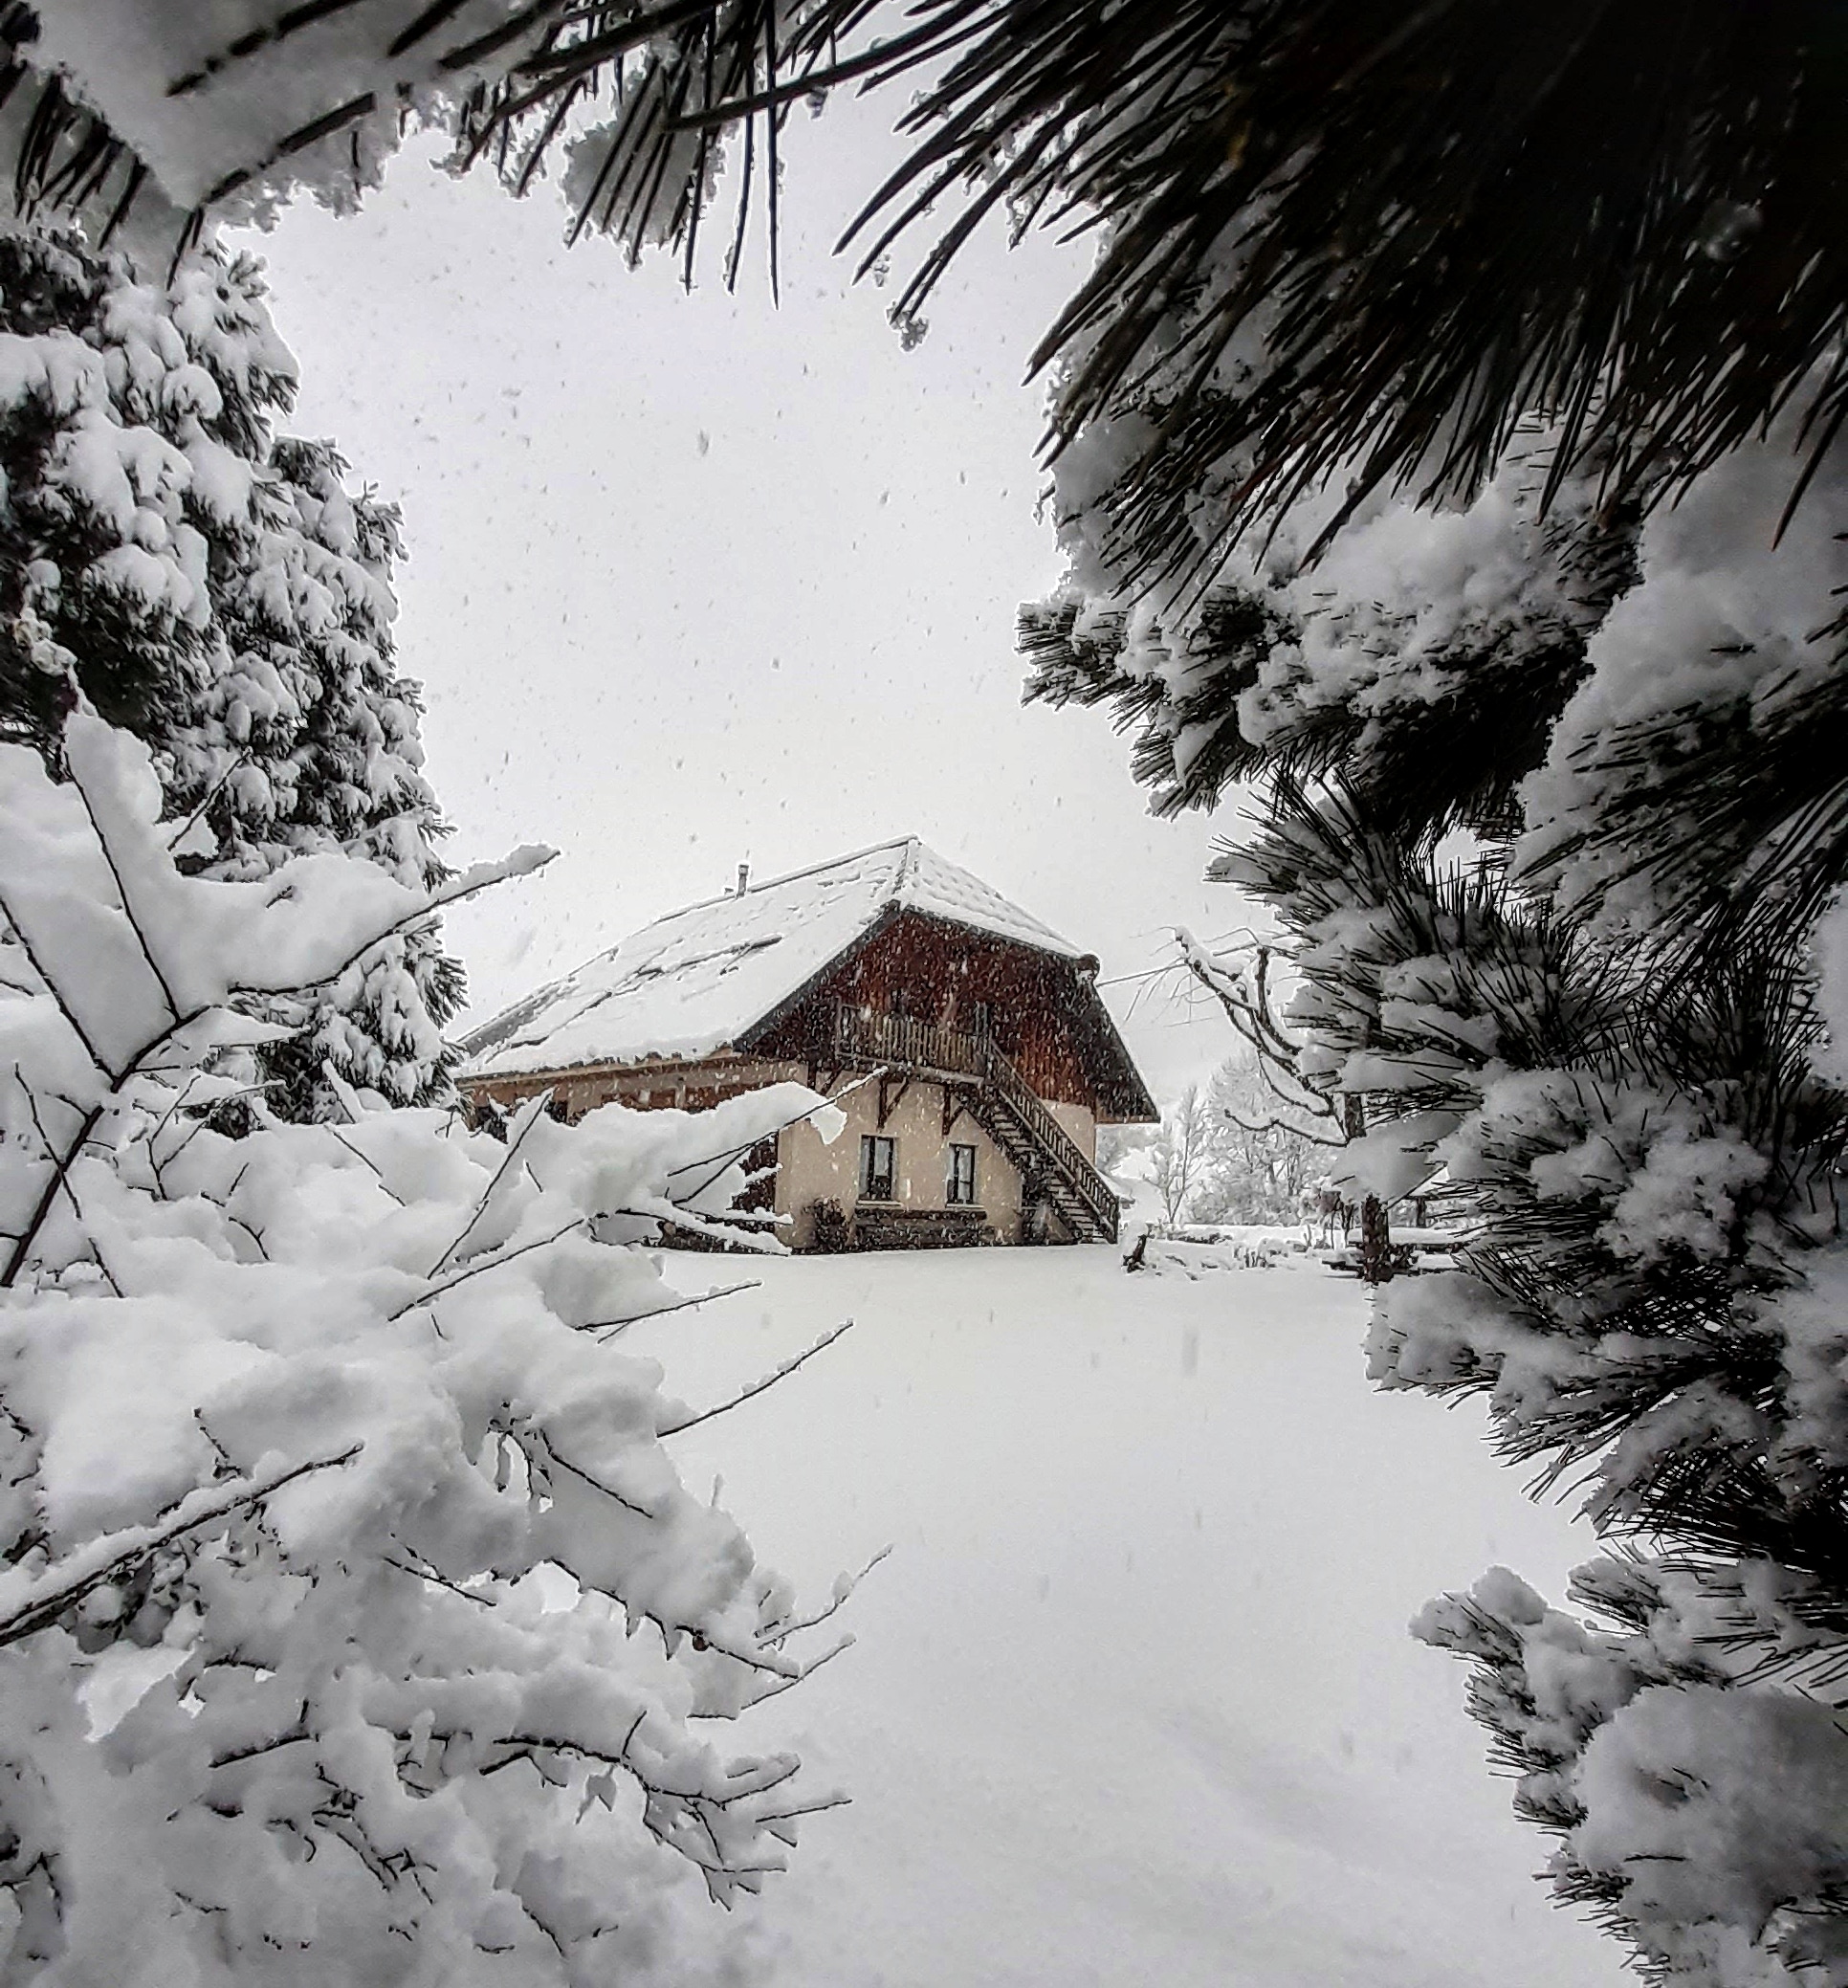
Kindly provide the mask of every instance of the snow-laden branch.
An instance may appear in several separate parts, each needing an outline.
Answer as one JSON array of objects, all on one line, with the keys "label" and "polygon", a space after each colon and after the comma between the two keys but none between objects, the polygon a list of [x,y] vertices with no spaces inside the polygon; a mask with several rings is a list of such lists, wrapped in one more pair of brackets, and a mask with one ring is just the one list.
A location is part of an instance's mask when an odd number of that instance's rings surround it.
[{"label": "snow-laden branch", "polygon": [[710,1166],[714,1169],[691,1189],[674,1189],[676,1200],[689,1206],[736,1161],[746,1157],[759,1142],[803,1123],[814,1122],[825,1144],[832,1144],[847,1121],[839,1108],[841,1100],[887,1073],[881,1068],[848,1080],[824,1098],[781,1120],[759,1139],[676,1168],[670,1179]]},{"label": "snow-laden branch", "polygon": [[678,1434],[735,1409],[785,1379],[853,1328],[855,1320],[848,1318],[823,1336],[801,1352],[725,1401],[702,1411],[664,1423],[657,1432],[664,1437]]},{"label": "snow-laden branch", "polygon": [[[795,1085],[737,1097],[699,1115],[599,1110],[566,1126],[535,1102],[507,1146],[439,1110],[380,1110],[329,1070],[343,1124],[282,1123],[226,1064],[270,1028],[239,1004],[341,972],[385,935],[542,859],[530,850],[419,893],[347,856],[306,857],[252,885],[187,875],[175,864],[144,751],[79,713],[60,785],[31,753],[0,746],[0,908],[17,942],[0,1019],[0,1358],[9,1377],[0,1427],[9,1497],[0,1503],[0,1722],[34,1788],[32,1845],[0,1868],[22,1923],[85,1952],[115,1896],[139,1900],[144,1980],[187,1975],[207,1929],[236,1978],[240,1945],[287,1933],[308,1973],[401,1971],[405,1941],[439,1954],[453,1988],[502,1978],[509,1952],[535,1984],[602,1977],[620,1957],[605,1943],[662,1877],[634,1848],[650,1834],[693,1865],[723,1902],[780,1866],[796,1819],[835,1799],[791,1794],[795,1761],[722,1760],[692,1722],[735,1716],[811,1671],[788,1641],[801,1617],[728,1516],[682,1485],[659,1434],[702,1420],[662,1394],[660,1369],[600,1340],[679,1303],[646,1246],[672,1220],[733,1237],[724,1205],[745,1180],[735,1160],[778,1124],[829,1109]],[[80,1736],[90,1655],[164,1642],[174,1661],[108,1740],[124,1772],[98,1774]],[[539,1607],[526,1579],[540,1565],[571,1569],[576,1599]],[[644,1787],[643,1816],[600,1798],[611,1762]],[[249,1096],[243,1136],[228,1136],[213,1112]],[[499,1777],[522,1756],[539,1771],[532,1790]],[[625,1632],[645,1619],[660,1625],[659,1647]]]},{"label": "snow-laden branch", "polygon": [[1222,1105],[1221,1109],[1227,1119],[1245,1132],[1258,1136],[1284,1133],[1318,1145],[1338,1148],[1346,1146],[1347,1140],[1274,1115],[1256,1119],[1246,1117],[1231,1105]]},{"label": "snow-laden branch", "polygon": [[35,1575],[12,1568],[0,1577],[0,1647],[18,1641],[54,1622],[96,1589],[190,1533],[198,1532],[236,1512],[253,1508],[305,1476],[351,1463],[363,1447],[356,1443],[338,1455],[280,1466],[259,1475],[196,1487],[163,1519],[99,1535]]},{"label": "snow-laden branch", "polygon": [[[1300,1073],[1300,1047],[1276,1010],[1268,978],[1274,950],[1254,939],[1235,956],[1216,954],[1197,940],[1186,928],[1176,928],[1175,941],[1186,970],[1219,1004],[1239,1035],[1255,1051],[1264,1080],[1287,1108],[1308,1118],[1339,1125],[1340,1115],[1333,1099],[1304,1083]],[[1344,1139],[1281,1120],[1283,1127],[1322,1143],[1344,1144]]]}]

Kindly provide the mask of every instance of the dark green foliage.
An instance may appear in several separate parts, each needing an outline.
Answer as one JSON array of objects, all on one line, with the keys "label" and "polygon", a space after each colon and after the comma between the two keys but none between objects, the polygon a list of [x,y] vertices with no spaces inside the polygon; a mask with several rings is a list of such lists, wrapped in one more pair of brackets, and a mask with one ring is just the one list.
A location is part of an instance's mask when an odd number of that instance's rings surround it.
[{"label": "dark green foliage", "polygon": [[[1288,622],[1251,590],[1219,586],[1207,594],[1182,637],[1186,680],[1199,687],[1175,696],[1160,676],[1133,674],[1125,666],[1126,613],[1107,610],[1077,627],[1084,604],[1065,597],[1021,608],[1018,647],[1030,667],[1025,699],[1054,706],[1112,704],[1118,729],[1136,731],[1132,766],[1136,781],[1152,789],[1155,812],[1169,815],[1217,803],[1229,786],[1261,771],[1265,757],[1245,742],[1237,726],[1238,696],[1255,683],[1264,658],[1293,632]],[[1197,744],[1183,765],[1177,760],[1177,743],[1184,736]]]},{"label": "dark green foliage", "polygon": [[[1406,13],[1353,0],[927,0],[882,49],[879,12],[860,0],[823,0],[774,48],[766,11],[729,4],[677,16],[689,74],[751,48],[791,94],[858,74],[886,79],[954,53],[902,121],[920,143],[862,218],[869,263],[944,195],[965,188],[971,198],[898,300],[913,312],[980,213],[1097,221],[1106,229],[1099,266],[1042,341],[1036,363],[1076,356],[1061,385],[1056,421],[1064,437],[1131,399],[1181,299],[1199,296],[1183,351],[1159,354],[1175,388],[1125,522],[1146,573],[1171,571],[1215,556],[1185,525],[1187,505],[1235,459],[1247,465],[1224,529],[1289,502],[1341,467],[1354,502],[1380,484],[1468,491],[1489,475],[1522,418],[1546,408],[1565,422],[1552,478],[1595,458],[1614,491],[1654,498],[1750,435],[1795,391],[1809,393],[1811,461],[1848,408],[1836,344],[1848,294],[1848,157],[1836,110],[1848,84],[1848,26],[1825,0],[1641,0],[1619,9],[1590,0],[1524,11],[1449,0]],[[1262,328],[1266,353],[1248,392],[1207,391],[1238,340]],[[660,182],[683,234],[697,219],[678,172]]]},{"label": "dark green foliage", "polygon": [[[930,77],[900,121],[918,143],[856,225],[868,264],[947,197],[967,196],[898,301],[913,313],[982,215],[1103,227],[1099,265],[1042,341],[1037,362],[1064,361],[1055,427],[1064,440],[1141,390],[1153,364],[1166,375],[1158,434],[1125,495],[1124,527],[1141,573],[1212,566],[1229,536],[1342,471],[1353,503],[1377,487],[1468,491],[1488,475],[1523,419],[1542,408],[1563,423],[1552,483],[1593,460],[1612,490],[1654,500],[1757,431],[1793,395],[1802,396],[1811,463],[1848,410],[1848,376],[1837,350],[1848,294],[1848,151],[1837,111],[1848,83],[1848,26],[1828,0],[1571,0],[1529,10],[1444,0],[1408,11],[1353,0],[934,0],[900,12],[874,0],[689,0],[624,8],[538,0],[489,34],[459,33],[450,6],[410,10],[362,0],[381,58],[457,82],[464,157],[490,159],[517,191],[612,84],[620,104],[572,167],[578,226],[695,249],[721,133],[736,125],[737,227],[759,188],[775,238],[779,124],[794,101],[835,86]],[[33,18],[15,5],[0,26],[16,55],[6,86],[33,98],[12,159],[21,203],[118,210],[147,194],[133,159],[59,84],[26,68]],[[326,106],[212,189],[218,198],[375,113],[377,90]],[[238,36],[172,92],[209,116],[209,79],[319,18],[300,9]],[[1202,543],[1189,520],[1193,497],[1239,463],[1221,527]],[[1231,388],[1223,368],[1258,337],[1264,364]]]},{"label": "dark green foliage", "polygon": [[[1716,1550],[1749,1552],[1749,1525],[1771,1511],[1812,1540],[1797,1566],[1840,1571],[1848,1609],[1848,1531],[1835,1482],[1772,1485],[1760,1466],[1786,1420],[1780,1336],[1764,1323],[1765,1303],[1801,1283],[1803,1255],[1838,1238],[1837,1188],[1848,1152],[1848,1095],[1815,1076],[1811,1060],[1821,1032],[1801,961],[1764,947],[1738,951],[1698,975],[1670,975],[1648,950],[1603,948],[1574,921],[1513,891],[1495,867],[1441,873],[1427,841],[1410,846],[1377,828],[1337,788],[1314,798],[1285,775],[1272,780],[1266,823],[1214,872],[1262,898],[1291,936],[1304,987],[1294,1005],[1331,1089],[1366,1094],[1370,1123],[1403,1127],[1414,1151],[1444,1141],[1449,1169],[1437,1204],[1469,1235],[1460,1261],[1498,1299],[1505,1329],[1561,1346],[1513,1407],[1497,1406],[1502,1444],[1512,1459],[1544,1462],[1548,1482],[1587,1467],[1661,1404],[1714,1387],[1745,1413],[1743,1446],[1716,1445],[1706,1430],[1639,1451],[1611,1469],[1606,1502],[1612,1518]],[[1660,1149],[1672,1166],[1687,1151],[1705,1152],[1712,1218],[1674,1224],[1691,1206],[1666,1187],[1661,1238],[1621,1209]],[[1419,1372],[1419,1385],[1494,1390],[1503,1377],[1506,1342],[1474,1343],[1462,1326],[1445,1373]]]},{"label": "dark green foliage", "polygon": [[[202,666],[207,645],[200,633],[170,613],[153,622],[84,577],[120,540],[108,521],[80,507],[46,479],[50,460],[68,425],[41,393],[0,409],[0,736],[52,750],[69,696],[62,661],[75,654],[82,691],[108,720],[144,735],[177,719],[186,700],[187,676]],[[103,269],[71,245],[34,235],[0,233],[0,332],[30,338],[52,332],[94,335],[107,284]],[[38,583],[46,562],[71,583],[48,589]]]},{"label": "dark green foliage", "polygon": [[1062,597],[1021,609],[1018,645],[1029,667],[1025,699],[1054,705],[1111,706],[1117,728],[1133,733],[1132,771],[1162,816],[1215,806],[1236,785],[1280,771],[1307,780],[1338,770],[1374,817],[1385,824],[1467,826],[1488,833],[1507,833],[1515,822],[1513,784],[1541,754],[1554,719],[1585,674],[1584,636],[1562,622],[1548,639],[1436,660],[1454,674],[1455,692],[1442,699],[1406,704],[1385,716],[1336,702],[1309,707],[1285,740],[1253,746],[1241,731],[1238,705],[1275,649],[1299,635],[1287,615],[1250,590],[1221,585],[1208,591],[1182,622],[1183,689],[1176,692],[1168,676],[1140,669],[1124,646],[1127,617],[1121,610],[1086,613],[1083,602]]},{"label": "dark green foliage", "polygon": [[1647,877],[1675,909],[1678,944],[1721,953],[1753,938],[1799,941],[1848,871],[1848,776],[1840,744],[1848,726],[1848,677],[1838,650],[1844,631],[1839,626],[1817,633],[1818,656],[1769,687],[1747,683],[1723,703],[1687,703],[1623,729],[1603,741],[1589,770],[1604,776],[1605,800],[1595,818],[1549,842],[1548,858],[1556,862],[1591,850],[1613,858],[1598,898],[1634,878]]},{"label": "dark green foliage", "polygon": [[[1640,1693],[1719,1689],[1757,1675],[1837,1690],[1848,1671],[1848,1403],[1840,1381],[1848,1326],[1817,1326],[1811,1280],[1839,1260],[1848,1094],[1815,1069],[1824,1036],[1808,962],[1786,924],[1749,925],[1731,947],[1687,950],[1672,924],[1658,944],[1606,941],[1594,923],[1514,883],[1501,862],[1447,870],[1435,860],[1434,827],[1384,827],[1336,775],[1311,787],[1271,769],[1263,823],[1214,870],[1262,899],[1282,925],[1303,983],[1294,1006],[1309,1079],[1366,1101],[1371,1141],[1446,1162],[1435,1206],[1464,1234],[1455,1272],[1391,1287],[1377,1305],[1370,1350],[1375,1376],[1388,1385],[1486,1397],[1499,1449],[1537,1471],[1534,1488],[1578,1491],[1603,1532],[1649,1550],[1580,1569],[1572,1599],[1618,1625],[1615,1632],[1553,1613],[1503,1574],[1426,1610],[1419,1634],[1471,1660],[1470,1710],[1491,1734],[1491,1758],[1518,1779],[1516,1812],[1563,1839],[1551,1866],[1555,1892],[1632,1946],[1648,1979],[1721,1982],[1711,1946],[1727,1913],[1729,1851],[1713,1850],[1715,1877],[1671,1911],[1637,1900],[1647,1830],[1626,1868],[1608,1864],[1612,1832],[1641,1826],[1582,1775],[1587,1751]],[[1839,1979],[1839,1902],[1811,1891],[1796,1860],[1766,1887],[1791,1917],[1749,1933],[1790,1968]],[[1797,1798],[1791,1828],[1827,1840],[1838,1824]]]}]

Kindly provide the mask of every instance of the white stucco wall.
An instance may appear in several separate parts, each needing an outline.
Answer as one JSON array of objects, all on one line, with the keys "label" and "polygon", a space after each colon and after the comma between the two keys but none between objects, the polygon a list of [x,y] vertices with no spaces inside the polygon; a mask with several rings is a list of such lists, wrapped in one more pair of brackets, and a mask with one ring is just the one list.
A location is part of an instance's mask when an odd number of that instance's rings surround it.
[{"label": "white stucco wall", "polygon": [[883,1129],[878,1122],[878,1084],[873,1080],[840,1101],[847,1123],[832,1145],[825,1145],[812,1124],[789,1128],[781,1137],[776,1211],[793,1218],[777,1230],[793,1248],[803,1248],[814,1240],[813,1205],[817,1200],[835,1200],[847,1213],[857,1204],[861,1137],[876,1134],[895,1139],[895,1201],[875,1205],[931,1209],[945,1209],[951,1143],[976,1146],[977,1204],[1002,1244],[1020,1241],[1021,1182],[1007,1159],[966,1114],[958,1116],[947,1136],[943,1129],[943,1089],[935,1083],[913,1082],[898,1101]]}]

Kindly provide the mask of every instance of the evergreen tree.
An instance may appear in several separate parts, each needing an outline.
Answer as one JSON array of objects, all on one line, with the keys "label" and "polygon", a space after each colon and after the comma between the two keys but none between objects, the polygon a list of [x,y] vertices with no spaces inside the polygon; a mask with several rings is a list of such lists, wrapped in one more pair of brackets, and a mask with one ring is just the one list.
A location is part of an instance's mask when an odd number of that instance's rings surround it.
[{"label": "evergreen tree", "polygon": [[[330,445],[276,435],[274,425],[294,399],[295,364],[272,327],[256,263],[208,248],[193,254],[165,287],[139,281],[122,255],[95,255],[75,239],[18,231],[0,236],[0,734],[56,758],[60,720],[73,682],[97,709],[153,748],[179,851],[193,872],[235,880],[263,876],[291,856],[337,849],[370,861],[411,888],[429,888],[446,873],[434,850],[445,826],[422,767],[417,688],[397,674],[392,647],[392,565],[401,549],[395,510],[344,487],[345,465]],[[396,1103],[427,1103],[447,1094],[449,1056],[439,1031],[460,1003],[463,980],[429,921],[375,947],[333,987],[287,1009],[294,1038],[265,1051],[271,1102],[293,1116],[317,1115],[327,1103],[321,1065]]]},{"label": "evergreen tree", "polygon": [[1361,1101],[1368,1129],[1339,1159],[1336,1178],[1389,1201],[1442,1173],[1444,1214],[1467,1234],[1457,1271],[1392,1284],[1375,1297],[1371,1367],[1383,1385],[1485,1394],[1505,1454],[1589,1491],[1588,1511],[1618,1550],[1578,1572],[1568,1616],[1501,1570],[1420,1618],[1420,1634],[1473,1660],[1472,1708],[1519,1778],[1517,1808],[1559,1837],[1552,1881],[1629,1941],[1650,1977],[1721,1985],[1848,1977],[1848,1844],[1837,1705],[1848,1677],[1848,1255],[1838,1205],[1848,1124],[1839,778],[1824,722],[1837,689],[1848,459],[1832,450],[1784,530],[1793,423],[1709,467],[1668,511],[1611,513],[1582,482],[1542,515],[1543,426],[1467,507],[1441,513],[1375,497],[1310,561],[1324,514],[1293,519],[1194,598],[1111,589],[1095,482],[1066,511],[1074,582],[1022,620],[1033,696],[1109,707],[1135,733],[1134,765],[1165,809],[1213,806],[1236,780],[1259,797],[1259,822],[1214,868],[1269,908],[1296,971],[1297,1076],[1333,1100]]}]

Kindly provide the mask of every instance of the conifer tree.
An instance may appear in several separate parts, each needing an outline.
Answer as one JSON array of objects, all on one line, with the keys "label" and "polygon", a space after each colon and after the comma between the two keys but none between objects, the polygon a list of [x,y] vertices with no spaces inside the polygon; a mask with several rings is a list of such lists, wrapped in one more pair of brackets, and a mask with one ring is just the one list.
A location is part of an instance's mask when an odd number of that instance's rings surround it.
[{"label": "conifer tree", "polygon": [[[194,253],[165,286],[139,280],[121,254],[96,255],[75,239],[19,230],[0,236],[0,328],[8,372],[0,413],[0,731],[55,758],[69,683],[153,749],[179,853],[194,873],[236,880],[262,876],[291,856],[340,848],[418,889],[445,874],[434,847],[445,827],[422,767],[417,688],[397,674],[392,644],[392,565],[401,549],[396,510],[345,487],[345,466],[332,446],[275,433],[293,399],[296,366],[270,321],[257,264],[209,248]],[[394,1103],[427,1103],[446,1094],[448,1056],[439,1031],[461,1000],[462,978],[431,923],[391,938],[289,1017],[294,1037],[264,1053],[272,1105],[295,1116],[314,1116],[326,1103],[321,1064]]]},{"label": "conifer tree", "polygon": [[1368,1128],[1336,1167],[1351,1188],[1392,1199],[1442,1173],[1441,1206],[1466,1238],[1455,1272],[1395,1283],[1376,1296],[1369,1358],[1382,1385],[1487,1396],[1497,1445],[1549,1486],[1578,1484],[1612,1554],[1578,1571],[1566,1614],[1502,1569],[1420,1616],[1419,1633],[1472,1661],[1471,1707],[1517,1779],[1518,1811],[1558,1837],[1552,1883],[1630,1944],[1648,1977],[1711,1987],[1848,1978],[1848,1837],[1838,1706],[1848,1675],[1848,1255],[1838,1208],[1847,1134],[1840,775],[1823,728],[1837,697],[1848,462],[1832,451],[1783,534],[1791,428],[1723,458],[1653,517],[1598,508],[1595,485],[1539,510],[1550,435],[1537,427],[1469,507],[1440,513],[1376,497],[1309,561],[1321,520],[1297,519],[1191,599],[1101,585],[1098,483],[1066,514],[1074,582],[1022,618],[1032,696],[1112,708],[1161,809],[1216,806],[1243,782],[1250,819],[1214,867],[1269,909],[1298,979],[1287,1019],[1303,1045],[1296,1075],[1331,1099],[1362,1100]]}]

